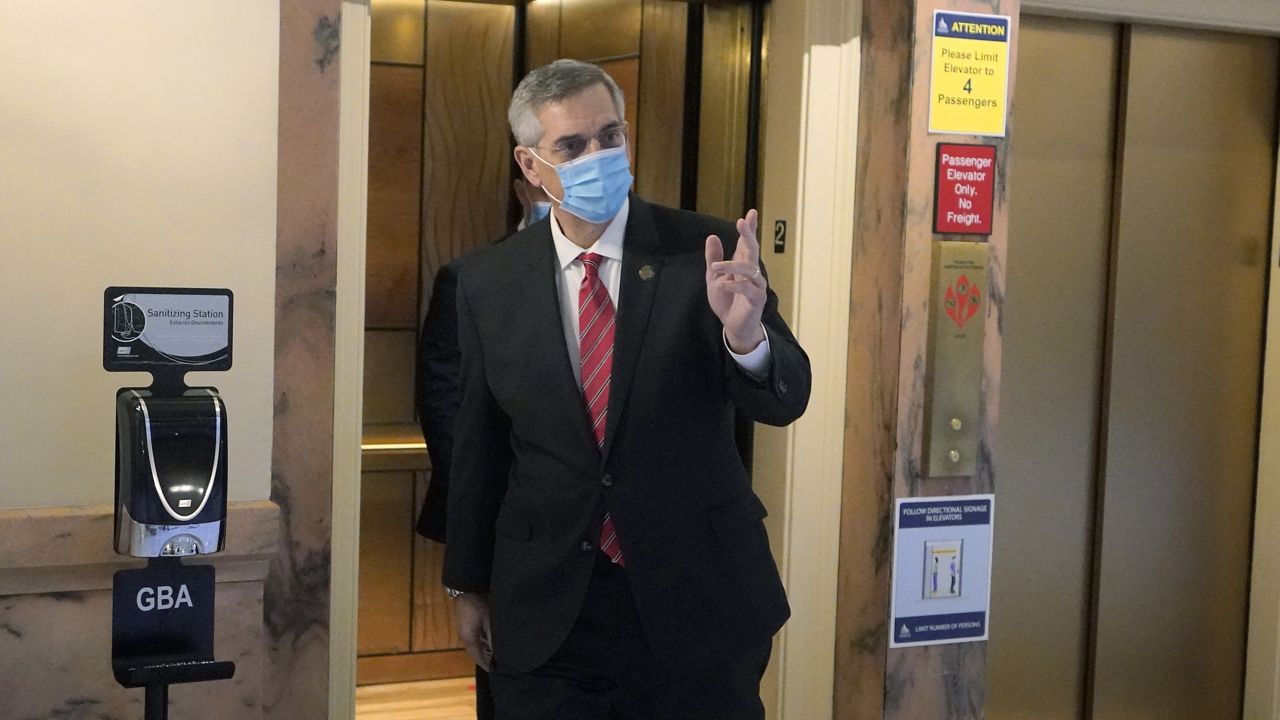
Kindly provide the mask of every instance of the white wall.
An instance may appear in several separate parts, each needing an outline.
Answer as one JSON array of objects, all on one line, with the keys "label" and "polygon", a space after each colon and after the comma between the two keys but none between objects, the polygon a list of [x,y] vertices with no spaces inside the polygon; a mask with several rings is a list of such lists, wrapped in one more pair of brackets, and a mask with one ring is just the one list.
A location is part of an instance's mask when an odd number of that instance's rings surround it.
[{"label": "white wall", "polygon": [[228,372],[189,375],[188,383],[217,385],[225,394],[230,422],[230,494],[233,500],[268,497],[271,452],[276,199],[279,5],[258,0],[15,0],[0,5],[0,309],[0,508],[110,503],[113,496],[114,391],[117,387],[149,384],[145,374],[108,374],[101,368],[102,294],[107,285],[229,287],[235,294],[234,368]]}]

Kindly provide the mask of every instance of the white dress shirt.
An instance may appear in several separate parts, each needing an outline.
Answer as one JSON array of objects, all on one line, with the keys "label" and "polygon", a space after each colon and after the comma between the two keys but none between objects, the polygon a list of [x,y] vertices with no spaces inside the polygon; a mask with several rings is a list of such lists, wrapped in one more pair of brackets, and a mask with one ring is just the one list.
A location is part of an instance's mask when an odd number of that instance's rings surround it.
[{"label": "white dress shirt", "polygon": [[[578,337],[578,313],[579,290],[586,271],[578,257],[585,252],[593,252],[603,257],[598,271],[616,311],[620,287],[625,229],[629,212],[629,199],[591,248],[585,250],[568,239],[559,226],[554,206],[551,211],[550,225],[559,267],[557,279],[561,316],[568,352],[576,378],[581,387],[580,351]],[[764,341],[748,354],[740,355],[732,351],[724,339],[726,348],[734,359],[747,373],[759,378],[767,376],[771,358],[767,330]]]}]

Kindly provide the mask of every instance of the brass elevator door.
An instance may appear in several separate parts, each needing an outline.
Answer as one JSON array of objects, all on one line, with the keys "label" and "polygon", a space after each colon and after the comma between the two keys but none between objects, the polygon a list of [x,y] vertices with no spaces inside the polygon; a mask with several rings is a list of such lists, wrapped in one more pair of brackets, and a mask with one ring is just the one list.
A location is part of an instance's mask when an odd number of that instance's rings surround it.
[{"label": "brass elevator door", "polygon": [[1226,720],[1240,716],[1258,422],[1258,395],[1276,138],[1277,41],[1267,38],[1027,17],[1023,19],[1012,127],[1011,220],[998,478],[999,516],[996,535],[987,717],[993,720],[1083,718],[1102,720]]},{"label": "brass elevator door", "polygon": [[993,569],[987,717],[993,720],[1077,720],[1085,687],[1097,440],[1102,379],[1113,178],[1116,83],[1121,28],[1110,25],[1027,16],[1021,19],[1017,78],[1011,127],[1010,222],[1000,427],[997,436],[997,512]]},{"label": "brass elevator door", "polygon": [[1092,717],[1101,720],[1146,718],[1212,720],[1240,717],[1257,444],[1263,321],[1275,162],[1277,42],[1273,39],[1135,26],[1130,32],[1117,201],[1109,392],[1103,446],[1095,622],[1096,632]]}]

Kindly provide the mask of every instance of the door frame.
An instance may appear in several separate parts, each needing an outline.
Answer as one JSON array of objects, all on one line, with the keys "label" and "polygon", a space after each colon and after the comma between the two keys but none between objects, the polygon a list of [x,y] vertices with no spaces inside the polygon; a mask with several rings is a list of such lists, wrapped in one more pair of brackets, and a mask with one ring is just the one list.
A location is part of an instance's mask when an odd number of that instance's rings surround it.
[{"label": "door frame", "polygon": [[329,641],[328,718],[354,718],[355,710],[360,511],[365,291],[365,275],[370,73],[370,23],[369,0],[343,0],[341,12],[341,49],[338,66],[340,76],[337,259],[335,311],[335,380],[333,428],[333,467]]},{"label": "door frame", "polygon": [[1199,0],[1022,0],[1021,7],[1022,14],[1070,17],[1120,23],[1137,23],[1176,27],[1184,27],[1249,34],[1280,35],[1280,14],[1276,13],[1274,0],[1218,0],[1212,3],[1206,3]]},{"label": "door frame", "polygon": [[[1248,623],[1243,718],[1280,718],[1280,273],[1269,272],[1258,446],[1258,461],[1255,493],[1253,550]],[[1272,228],[1269,258],[1272,270],[1280,264],[1280,183],[1273,190]],[[1276,161],[1280,168],[1280,151]]]},{"label": "door frame", "polygon": [[760,187],[761,235],[767,238],[776,221],[786,221],[786,250],[779,252],[766,240],[760,254],[770,269],[770,284],[779,296],[780,308],[811,360],[813,375],[809,405],[805,415],[787,428],[757,427],[754,462],[756,492],[776,511],[766,521],[792,608],[792,616],[775,639],[775,653],[761,690],[770,720],[832,717],[835,685],[836,620],[845,442],[845,424],[858,143],[858,112],[862,73],[863,0],[800,0],[770,4],[762,149],[764,170]]}]

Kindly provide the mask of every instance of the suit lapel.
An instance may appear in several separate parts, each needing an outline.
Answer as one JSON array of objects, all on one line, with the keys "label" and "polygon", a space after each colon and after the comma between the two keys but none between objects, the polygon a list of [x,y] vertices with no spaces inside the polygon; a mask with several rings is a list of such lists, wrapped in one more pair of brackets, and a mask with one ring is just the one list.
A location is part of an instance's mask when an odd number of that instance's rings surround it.
[{"label": "suit lapel", "polygon": [[536,390],[548,394],[548,404],[562,409],[551,415],[566,418],[585,445],[593,450],[596,446],[575,371],[568,352],[561,311],[557,279],[560,269],[549,227],[546,223],[536,242],[530,243],[532,250],[529,263],[531,281],[525,286],[530,290],[525,306],[530,314],[532,326],[536,329],[535,338],[536,346],[528,349],[531,353],[553,357],[559,379],[548,386]]},{"label": "suit lapel", "polygon": [[633,194],[630,199],[630,210],[625,232],[617,314],[605,441],[601,459],[607,459],[630,391],[657,287],[661,278],[661,259],[657,254],[659,241],[654,226],[649,206]]}]

